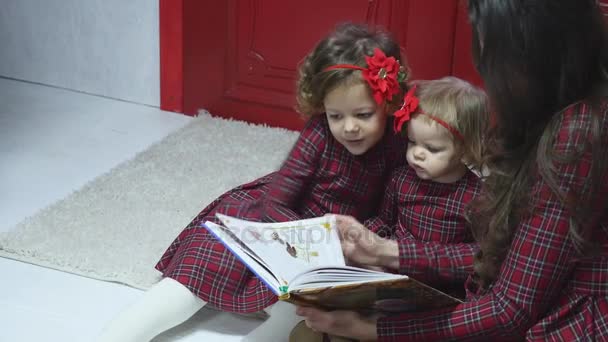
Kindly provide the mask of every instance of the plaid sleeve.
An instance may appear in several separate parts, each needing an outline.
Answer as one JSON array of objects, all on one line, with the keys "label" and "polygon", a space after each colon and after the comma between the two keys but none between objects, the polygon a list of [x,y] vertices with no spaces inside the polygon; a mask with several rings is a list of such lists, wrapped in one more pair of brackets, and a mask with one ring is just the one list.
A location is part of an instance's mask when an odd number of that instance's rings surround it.
[{"label": "plaid sleeve", "polygon": [[408,144],[406,135],[402,133],[394,133],[392,130],[393,125],[391,121],[387,125],[387,132],[385,133],[389,138],[389,151],[388,166],[390,170],[396,169],[402,167],[407,166],[406,151],[407,153],[407,144]]},{"label": "plaid sleeve", "polygon": [[476,242],[447,244],[442,242],[428,241],[422,241],[411,239],[403,239],[399,241],[399,258],[400,266],[399,273],[407,275],[428,284],[449,284],[464,283],[469,274],[473,272],[473,262],[474,256],[478,249],[478,245]]},{"label": "plaid sleeve", "polygon": [[[575,249],[568,233],[571,216],[540,175],[530,191],[534,196],[531,201],[531,211],[520,222],[497,280],[484,296],[453,308],[421,313],[413,313],[383,318],[378,321],[379,341],[467,340],[514,339],[523,337],[527,330],[543,317],[551,305],[556,305],[559,293],[563,290],[575,265]],[[587,143],[590,125],[580,118],[590,114],[566,115],[562,116],[561,129],[554,143],[554,150],[559,153],[574,152],[582,146],[587,148],[576,162],[566,163],[554,161],[555,179],[561,191],[568,195],[583,196],[590,190],[582,186],[589,173],[592,155]],[[577,324],[564,318],[560,325]],[[601,139],[606,140],[605,134]]]},{"label": "plaid sleeve", "polygon": [[318,167],[320,156],[324,149],[327,137],[327,132],[323,125],[323,119],[319,117],[310,119],[301,132],[297,141],[279,171],[275,174],[265,198],[262,202],[262,220],[268,222],[281,222],[300,219],[295,209],[304,189],[309,185]]},{"label": "plaid sleeve", "polygon": [[390,178],[386,187],[382,202],[377,215],[365,221],[364,225],[371,231],[384,238],[393,238],[396,223],[397,211],[396,204],[397,206],[396,190],[398,190],[395,175],[400,171],[396,170]]}]

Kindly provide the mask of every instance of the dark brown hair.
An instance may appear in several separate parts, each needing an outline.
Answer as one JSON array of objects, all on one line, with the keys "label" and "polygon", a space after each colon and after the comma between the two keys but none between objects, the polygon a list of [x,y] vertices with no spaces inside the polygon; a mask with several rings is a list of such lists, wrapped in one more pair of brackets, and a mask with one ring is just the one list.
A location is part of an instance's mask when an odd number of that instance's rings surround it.
[{"label": "dark brown hair", "polygon": [[[509,248],[515,231],[522,217],[528,213],[533,183],[540,175],[571,214],[570,236],[580,254],[593,253],[593,244],[588,237],[592,228],[587,218],[598,210],[589,205],[598,196],[601,178],[606,170],[605,157],[607,150],[600,142],[600,124],[596,107],[588,128],[570,127],[572,134],[581,129],[591,132],[575,153],[564,154],[554,150],[554,139],[562,122],[562,112],[567,106],[592,96],[593,88],[605,81],[608,62],[608,43],[604,22],[595,0],[469,0],[469,15],[473,30],[473,55],[478,70],[484,80],[498,122],[487,138],[487,162],[491,173],[484,182],[484,190],[474,205],[470,214],[476,239],[480,242],[480,249],[475,262],[475,270],[479,284],[486,287],[494,281]],[[553,165],[557,163],[575,163],[582,157],[584,150],[592,152],[592,170],[583,187],[590,189],[585,198],[571,198],[559,190]]]}]

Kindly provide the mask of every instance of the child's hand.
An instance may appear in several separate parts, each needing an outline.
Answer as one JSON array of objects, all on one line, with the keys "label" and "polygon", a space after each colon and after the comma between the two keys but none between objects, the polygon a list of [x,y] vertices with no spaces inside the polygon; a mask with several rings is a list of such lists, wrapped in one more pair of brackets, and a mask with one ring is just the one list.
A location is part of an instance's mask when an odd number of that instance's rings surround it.
[{"label": "child's hand", "polygon": [[374,271],[386,273],[391,273],[392,271],[384,267],[378,266],[368,265],[364,265],[356,263],[349,259],[346,259],[346,265],[350,266],[357,267]]},{"label": "child's hand", "polygon": [[363,268],[379,272],[390,272],[389,270],[383,267],[379,266],[374,266],[366,265],[368,266],[363,266]]},{"label": "child's hand", "polygon": [[366,268],[374,267],[379,268],[388,267],[396,270],[399,266],[398,257],[399,250],[396,242],[391,240],[381,238],[376,234],[370,231],[358,221],[354,218],[350,216],[336,215],[336,221],[344,255],[351,263],[361,265]]}]

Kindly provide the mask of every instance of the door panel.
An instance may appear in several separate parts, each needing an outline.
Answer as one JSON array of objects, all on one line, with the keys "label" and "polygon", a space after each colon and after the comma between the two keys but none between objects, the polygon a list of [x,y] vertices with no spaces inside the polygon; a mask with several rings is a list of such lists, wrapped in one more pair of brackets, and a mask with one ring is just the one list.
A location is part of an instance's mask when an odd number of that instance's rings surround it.
[{"label": "door panel", "polygon": [[[374,22],[380,16],[378,3],[367,0],[350,0],[332,1],[330,6],[326,6],[327,1],[292,2],[289,6],[285,6],[285,1],[277,0],[230,0],[228,8],[228,42],[226,71],[224,83],[224,95],[220,102],[240,102],[244,108],[250,103],[267,106],[279,107],[297,120],[293,113],[295,84],[298,64],[321,37],[331,31],[337,21]],[[273,124],[275,120],[268,118]]]},{"label": "door panel", "polygon": [[408,17],[407,24],[392,28],[406,37],[400,42],[405,49],[405,53],[412,71],[412,77],[416,79],[434,79],[451,74],[451,64],[454,46],[454,29],[456,17],[456,8],[457,0],[429,0],[423,1],[413,0],[409,2],[407,11],[403,11]]},{"label": "door panel", "polygon": [[264,0],[160,0],[165,2],[178,1],[183,5],[182,42],[183,113],[197,114],[199,109],[206,109],[215,115],[299,130],[304,123],[294,110],[297,66],[317,41],[333,30],[336,24],[345,21],[360,22],[388,28],[403,47],[415,78],[435,78],[452,74],[454,51],[454,34],[457,18],[457,0],[316,0],[298,1]]}]

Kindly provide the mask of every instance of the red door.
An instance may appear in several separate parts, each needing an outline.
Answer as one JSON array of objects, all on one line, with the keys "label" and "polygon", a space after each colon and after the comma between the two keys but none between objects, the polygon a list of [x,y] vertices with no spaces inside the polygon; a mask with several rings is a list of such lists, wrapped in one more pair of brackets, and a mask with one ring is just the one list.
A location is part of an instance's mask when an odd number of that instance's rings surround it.
[{"label": "red door", "polygon": [[404,48],[415,78],[435,78],[452,74],[454,66],[454,38],[459,16],[458,0],[327,0],[288,1],[280,0],[160,0],[161,14],[161,108],[193,115],[200,109],[206,109],[215,115],[294,129],[302,128],[302,121],[293,109],[297,65],[318,40],[332,30],[337,23],[345,21],[361,22],[386,27],[394,34]]},{"label": "red door", "polygon": [[454,29],[454,49],[451,74],[455,76],[469,81],[479,86],[482,86],[482,81],[472,62],[471,49],[471,27],[468,21],[466,5],[467,0],[459,0],[456,21]]}]

